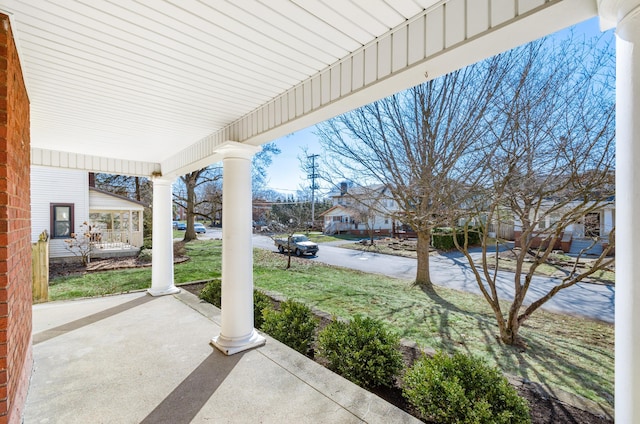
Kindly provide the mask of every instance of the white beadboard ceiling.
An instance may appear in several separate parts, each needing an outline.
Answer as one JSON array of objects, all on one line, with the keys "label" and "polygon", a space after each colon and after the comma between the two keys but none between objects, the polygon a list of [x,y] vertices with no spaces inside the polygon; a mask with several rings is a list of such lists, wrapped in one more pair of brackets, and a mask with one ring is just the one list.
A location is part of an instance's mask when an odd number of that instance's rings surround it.
[{"label": "white beadboard ceiling", "polygon": [[[396,28],[424,13],[447,2],[435,0],[55,0],[0,0],[0,11],[10,15],[31,104],[31,142],[33,148],[89,155],[96,157],[156,163],[167,161],[204,138],[220,131]],[[486,5],[487,20],[509,4],[518,16],[518,7],[532,10],[542,4],[557,3],[564,0],[451,0],[453,6],[471,11],[479,1]],[[462,15],[460,27],[464,28],[469,12]]]}]

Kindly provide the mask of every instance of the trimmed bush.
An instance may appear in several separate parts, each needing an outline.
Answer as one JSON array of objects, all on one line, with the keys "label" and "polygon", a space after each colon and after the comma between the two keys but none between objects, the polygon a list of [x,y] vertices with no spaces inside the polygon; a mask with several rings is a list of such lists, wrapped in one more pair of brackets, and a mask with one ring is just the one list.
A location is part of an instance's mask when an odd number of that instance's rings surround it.
[{"label": "trimmed bush", "polygon": [[319,355],[327,360],[330,369],[362,387],[371,389],[383,386],[392,387],[396,378],[403,366],[403,362],[399,347],[399,337],[387,331],[381,322],[372,319],[355,316],[353,320],[347,323],[335,320],[322,330],[318,336],[319,346]]},{"label": "trimmed bush", "polygon": [[[454,243],[452,230],[449,228],[434,228],[432,234],[432,246],[438,250],[449,251],[456,248]],[[477,228],[469,228],[468,233],[468,246],[475,246],[480,244],[480,230]],[[458,228],[456,235],[457,241],[460,246],[464,245],[464,241],[465,237],[463,228]]]},{"label": "trimmed bush", "polygon": [[[201,291],[199,295],[199,298],[220,308],[221,307],[222,293],[222,283],[220,279],[216,279],[206,284]],[[254,290],[253,294],[254,312],[254,328],[261,329],[263,322],[263,309],[272,308],[272,304],[271,300],[268,296],[261,292]]]},{"label": "trimmed bush", "polygon": [[307,355],[310,351],[314,333],[317,326],[317,321],[310,308],[303,304],[292,300],[288,300],[280,304],[280,310],[277,311],[269,308],[263,310],[263,317],[262,330],[271,336],[299,352],[303,354]]},{"label": "trimmed bush", "polygon": [[263,311],[266,309],[273,310],[273,305],[271,299],[265,294],[255,289],[253,293],[254,309],[254,327],[261,330],[264,322]]},{"label": "trimmed bush", "polygon": [[148,263],[152,261],[152,250],[143,248],[140,249],[138,256],[138,261],[145,263]]},{"label": "trimmed bush", "polygon": [[488,366],[485,361],[480,358],[457,353],[451,357],[439,351],[432,359],[424,356],[415,362],[413,366],[406,371],[404,378],[403,396],[416,408],[422,419],[445,424],[449,423],[508,424],[530,423],[529,409],[526,400],[520,397],[497,368]]},{"label": "trimmed bush", "polygon": [[221,307],[222,289],[222,282],[219,278],[206,284],[201,291],[199,295],[199,298],[219,308]]}]

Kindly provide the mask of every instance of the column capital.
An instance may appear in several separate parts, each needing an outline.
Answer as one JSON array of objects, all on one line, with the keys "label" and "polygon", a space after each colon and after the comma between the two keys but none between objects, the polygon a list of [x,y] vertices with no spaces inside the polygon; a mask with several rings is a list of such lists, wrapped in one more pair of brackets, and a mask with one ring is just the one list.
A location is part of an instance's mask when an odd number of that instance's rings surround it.
[{"label": "column capital", "polygon": [[174,178],[171,178],[163,176],[151,176],[151,180],[154,184],[163,185],[172,185],[174,181]]},{"label": "column capital", "polygon": [[222,155],[223,159],[232,158],[236,158],[251,159],[254,154],[258,153],[261,149],[261,147],[233,141],[226,141],[215,148],[217,154],[218,153]]},{"label": "column capital", "polygon": [[600,19],[600,26],[603,31],[616,27],[624,21],[624,20],[640,13],[640,0],[598,0],[598,12]]}]

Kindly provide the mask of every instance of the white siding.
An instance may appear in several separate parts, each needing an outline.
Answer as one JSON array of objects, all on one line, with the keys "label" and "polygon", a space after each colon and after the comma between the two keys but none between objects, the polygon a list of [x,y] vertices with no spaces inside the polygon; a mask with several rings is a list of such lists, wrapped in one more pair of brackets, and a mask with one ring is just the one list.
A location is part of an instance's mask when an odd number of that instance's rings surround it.
[{"label": "white siding", "polygon": [[103,193],[98,192],[91,190],[89,193],[89,200],[90,210],[95,211],[126,211],[130,210],[137,211],[143,211],[145,207],[135,202],[133,202]]},{"label": "white siding", "polygon": [[[82,223],[88,220],[89,203],[88,188],[88,173],[84,171],[31,166],[31,235],[32,241],[37,241],[40,234],[45,230],[50,234],[50,203],[69,203],[74,204],[74,231],[77,231]],[[74,256],[64,248],[65,242],[60,239],[51,239],[50,244],[50,257],[57,257]]]}]

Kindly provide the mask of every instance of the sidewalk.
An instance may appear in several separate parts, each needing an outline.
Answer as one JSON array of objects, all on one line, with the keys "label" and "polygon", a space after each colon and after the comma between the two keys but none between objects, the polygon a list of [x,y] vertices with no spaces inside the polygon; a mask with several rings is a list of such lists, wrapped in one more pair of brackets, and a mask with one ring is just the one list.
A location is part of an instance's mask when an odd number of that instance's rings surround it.
[{"label": "sidewalk", "polygon": [[228,357],[208,345],[210,338],[219,332],[219,310],[184,290],[177,295],[154,298],[143,292],[99,298],[40,304],[33,307],[34,370],[24,413],[24,423],[213,423],[405,423],[420,422],[394,406],[362,389],[269,337],[266,346]]}]

